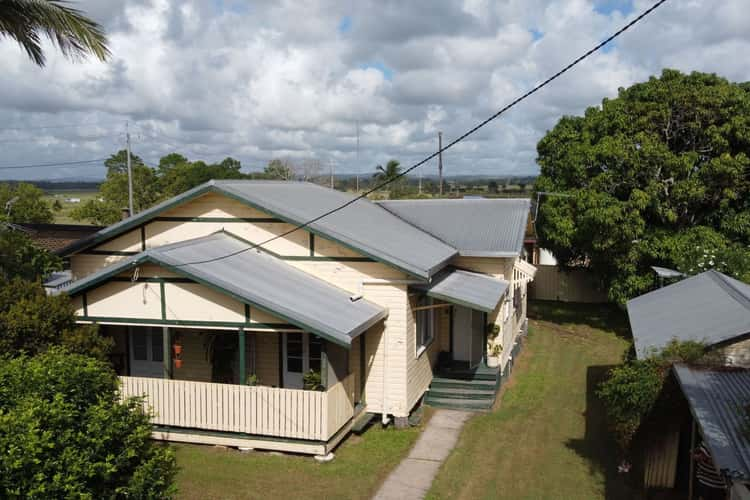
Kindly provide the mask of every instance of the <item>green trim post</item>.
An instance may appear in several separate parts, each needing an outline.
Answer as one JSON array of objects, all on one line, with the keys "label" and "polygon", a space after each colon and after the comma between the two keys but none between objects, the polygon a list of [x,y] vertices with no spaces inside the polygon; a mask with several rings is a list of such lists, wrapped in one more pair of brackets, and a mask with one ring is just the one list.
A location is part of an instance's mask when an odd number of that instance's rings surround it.
[{"label": "green trim post", "polygon": [[308,233],[309,235],[309,255],[310,257],[314,257],[315,253],[315,234],[313,233]]},{"label": "green trim post", "polygon": [[[326,389],[328,389],[328,375],[329,369],[328,358],[326,348],[327,341],[321,338],[321,385]],[[309,346],[309,339],[308,344]]]},{"label": "green trim post", "polygon": [[165,326],[163,328],[163,356],[164,378],[167,379],[172,379],[172,357],[171,346],[170,331],[169,327]]},{"label": "green trim post", "polygon": [[144,251],[146,250],[146,240],[145,229],[145,225],[141,225],[143,226],[140,226],[141,246],[141,250]]},{"label": "green trim post", "polygon": [[88,316],[88,311],[87,294],[84,292],[82,295],[82,304],[84,316]]},{"label": "green trim post", "polygon": [[244,305],[244,313],[245,321],[246,323],[250,323],[250,305],[246,303]]},{"label": "green trim post", "polygon": [[166,306],[165,287],[165,283],[162,281],[159,282],[160,290],[161,312],[161,318],[162,320],[166,320]]},{"label": "green trim post", "polygon": [[239,364],[239,383],[242,385],[246,384],[247,377],[246,370],[246,337],[245,332],[243,328],[239,328],[238,331]]}]

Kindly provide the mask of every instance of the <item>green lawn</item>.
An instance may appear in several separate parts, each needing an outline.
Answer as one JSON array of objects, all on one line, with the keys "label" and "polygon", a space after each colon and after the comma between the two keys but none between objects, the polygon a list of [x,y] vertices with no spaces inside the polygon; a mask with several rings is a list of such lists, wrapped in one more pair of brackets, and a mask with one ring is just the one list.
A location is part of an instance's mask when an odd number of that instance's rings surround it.
[{"label": "green lawn", "polygon": [[536,303],[529,306],[530,335],[509,382],[502,394],[497,408],[491,413],[476,417],[468,422],[454,451],[443,466],[428,496],[433,499],[505,498],[510,499],[571,499],[632,498],[636,495],[628,489],[623,478],[617,475],[618,452],[605,428],[602,408],[593,393],[595,386],[610,365],[617,364],[628,347],[626,320],[621,312],[605,306],[562,305],[555,303]]},{"label": "green lawn", "polygon": [[174,445],[180,470],[177,481],[179,499],[268,499],[272,498],[345,499],[370,498],[387,475],[407,453],[418,437],[421,428],[411,428],[407,430],[382,429],[379,423],[374,423],[363,436],[350,436],[335,450],[336,458],[332,463],[319,464],[311,457],[275,454],[264,452],[241,453],[235,450],[195,445]]},{"label": "green lawn", "polygon": [[[76,221],[70,217],[70,213],[74,208],[79,206],[89,200],[99,196],[98,191],[51,191],[46,194],[44,198],[51,206],[55,201],[59,201],[63,208],[58,211],[53,211],[54,215],[54,222],[60,224],[90,224],[86,221]],[[80,203],[70,203],[65,199],[77,198],[81,199]]]}]

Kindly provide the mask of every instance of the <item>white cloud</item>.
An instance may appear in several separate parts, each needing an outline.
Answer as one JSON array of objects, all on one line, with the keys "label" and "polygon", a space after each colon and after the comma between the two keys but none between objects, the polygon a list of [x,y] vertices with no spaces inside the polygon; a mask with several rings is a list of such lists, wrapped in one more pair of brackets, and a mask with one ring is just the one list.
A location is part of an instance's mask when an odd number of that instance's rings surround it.
[{"label": "white cloud", "polygon": [[[338,171],[370,173],[375,165],[395,157],[406,165],[436,150],[436,132],[442,129],[446,143],[553,73],[652,4],[652,0],[633,0],[632,9],[605,11],[596,0],[478,0],[419,2],[368,0],[345,5],[331,0],[270,2],[146,0],[123,2],[88,0],[77,5],[104,24],[110,38],[113,57],[107,64],[90,59],[74,65],[48,46],[48,67],[37,69],[13,41],[0,39],[0,116],[0,144],[4,150],[0,166],[105,157],[123,146],[125,120],[130,120],[135,151],[151,162],[172,151],[211,161],[232,155],[255,170],[277,155],[336,160]],[[579,114],[625,87],[671,66],[684,71],[714,71],[736,81],[750,80],[750,60],[741,57],[750,50],[750,21],[744,0],[668,2],[621,38],[608,52],[597,54],[444,156],[448,173],[474,173],[500,176],[535,172],[535,144],[562,114]],[[103,175],[103,168],[68,168],[0,171],[0,177],[46,178]],[[356,121],[360,123],[360,165],[356,165]],[[432,173],[436,165],[425,165],[423,173]]]}]

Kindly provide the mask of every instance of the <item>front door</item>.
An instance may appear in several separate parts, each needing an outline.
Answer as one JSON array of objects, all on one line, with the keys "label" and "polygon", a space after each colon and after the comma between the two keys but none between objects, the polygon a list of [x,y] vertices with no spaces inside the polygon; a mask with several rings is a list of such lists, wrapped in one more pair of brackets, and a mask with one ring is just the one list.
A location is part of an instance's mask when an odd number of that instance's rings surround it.
[{"label": "front door", "polygon": [[285,333],[283,336],[283,388],[302,389],[304,385],[303,379],[303,375],[309,371],[314,371],[320,374],[321,366],[322,340],[318,337],[312,334],[304,333]]},{"label": "front door", "polygon": [[129,327],[130,349],[130,375],[143,377],[164,378],[164,370],[163,333],[161,328],[151,327]]},{"label": "front door", "polygon": [[483,333],[484,323],[484,315],[482,312],[473,310],[462,306],[454,306],[453,317],[453,360],[461,362],[465,362],[471,367],[477,366],[481,363],[484,353],[484,337]]}]

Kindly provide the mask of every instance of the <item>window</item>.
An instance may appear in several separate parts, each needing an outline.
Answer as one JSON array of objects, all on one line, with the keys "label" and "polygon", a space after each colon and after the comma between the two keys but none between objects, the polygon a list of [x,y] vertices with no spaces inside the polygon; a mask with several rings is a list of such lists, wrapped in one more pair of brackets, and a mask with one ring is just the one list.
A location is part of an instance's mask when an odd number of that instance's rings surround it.
[{"label": "window", "polygon": [[316,372],[320,373],[321,367],[322,339],[316,335],[310,334],[309,339],[309,369]]},{"label": "window", "polygon": [[[416,318],[416,337],[417,356],[421,354],[432,341],[434,337],[435,308],[417,310]],[[433,298],[425,296],[420,296],[417,302],[417,308],[433,306]]]}]

